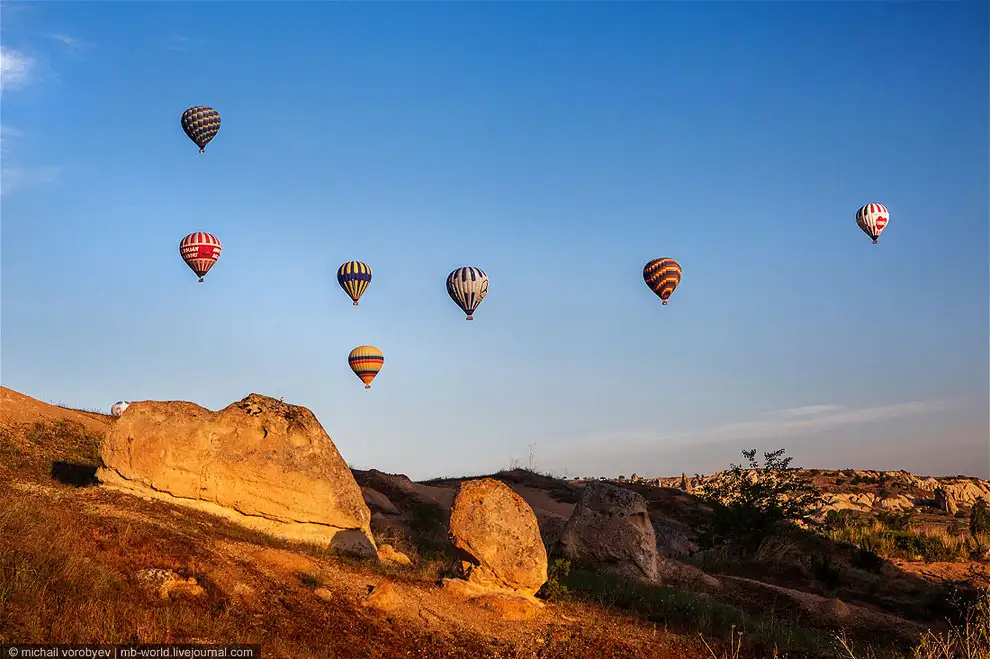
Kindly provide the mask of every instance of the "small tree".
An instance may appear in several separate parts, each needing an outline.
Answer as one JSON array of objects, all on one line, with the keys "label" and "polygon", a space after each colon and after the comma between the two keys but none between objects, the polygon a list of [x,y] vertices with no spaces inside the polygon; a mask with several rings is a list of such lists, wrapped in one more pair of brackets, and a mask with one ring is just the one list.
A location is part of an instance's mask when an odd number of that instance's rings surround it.
[{"label": "small tree", "polygon": [[730,470],[705,486],[701,498],[712,507],[713,512],[706,540],[712,546],[726,542],[739,543],[745,549],[755,549],[763,539],[777,531],[787,523],[798,522],[810,523],[810,515],[823,504],[823,495],[813,483],[802,478],[797,468],[790,467],[791,457],[783,457],[785,449],[764,453],[764,466],[760,467],[756,459],[756,449],[742,451],[750,466],[746,470],[740,465],[730,463]]},{"label": "small tree", "polygon": [[973,536],[984,534],[990,534],[990,506],[984,498],[980,496],[973,506],[970,513],[970,531]]}]

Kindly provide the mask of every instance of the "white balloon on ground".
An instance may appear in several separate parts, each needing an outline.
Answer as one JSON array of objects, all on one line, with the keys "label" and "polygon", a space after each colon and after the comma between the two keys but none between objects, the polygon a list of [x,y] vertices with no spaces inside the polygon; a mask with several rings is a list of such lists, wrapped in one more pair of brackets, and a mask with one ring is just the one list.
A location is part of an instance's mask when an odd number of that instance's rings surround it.
[{"label": "white balloon on ground", "polygon": [[111,407],[111,415],[115,417],[119,417],[129,405],[129,403],[125,401],[116,401]]}]

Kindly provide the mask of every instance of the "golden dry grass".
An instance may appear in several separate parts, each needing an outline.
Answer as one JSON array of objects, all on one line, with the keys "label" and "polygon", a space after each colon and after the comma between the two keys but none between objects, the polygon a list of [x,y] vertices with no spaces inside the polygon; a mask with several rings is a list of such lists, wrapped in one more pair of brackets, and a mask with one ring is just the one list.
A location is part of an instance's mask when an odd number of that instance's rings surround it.
[{"label": "golden dry grass", "polygon": [[835,541],[849,543],[882,557],[931,562],[968,560],[978,546],[986,546],[990,538],[983,536],[973,536],[967,531],[954,533],[944,526],[931,524],[906,525],[902,528],[892,528],[879,519],[869,519],[834,526],[827,531],[828,537]]},{"label": "golden dry grass", "polygon": [[[38,403],[38,420],[27,413],[0,424],[0,617],[0,642],[179,642],[193,640],[263,644],[266,657],[524,657],[651,657],[666,659],[836,656],[822,641],[821,631],[806,630],[772,612],[753,612],[694,593],[668,588],[633,588],[577,575],[565,584],[571,591],[552,605],[576,620],[563,631],[546,632],[547,627],[520,625],[509,641],[451,624],[437,631],[405,623],[394,617],[370,616],[349,596],[322,601],[312,593],[317,586],[332,586],[346,565],[350,579],[392,580],[414,590],[435,588],[434,583],[455,573],[458,561],[446,548],[446,519],[440,506],[422,502],[407,505],[411,536],[392,530],[377,534],[377,542],[391,544],[414,560],[414,569],[368,563],[278,541],[162,503],[149,503],[93,488],[76,489],[53,482],[53,464],[62,463],[91,468],[96,466],[98,442],[106,420],[83,412],[56,409]],[[248,565],[227,565],[219,559],[215,547],[233,544],[297,557],[300,565],[311,559],[320,565],[277,576]],[[203,597],[161,599],[141,585],[135,574],[148,567],[172,569],[184,577],[194,577],[205,590]],[[787,538],[763,544],[756,559],[766,562],[790,561],[803,550]],[[230,595],[231,580],[254,585],[260,598],[247,607]],[[913,530],[949,548],[959,551],[939,528]],[[733,633],[745,629],[742,645]],[[919,655],[919,659],[942,659],[941,655]],[[938,634],[925,641],[934,647]]]},{"label": "golden dry grass", "polygon": [[[922,637],[918,645],[909,653],[902,655],[903,659],[990,659],[990,590],[984,589],[977,602],[967,607],[962,617],[962,621],[951,625],[948,631],[940,633],[929,631]],[[844,637],[839,637],[839,642],[847,659],[874,659],[877,655],[869,650],[864,654],[858,654]]]}]

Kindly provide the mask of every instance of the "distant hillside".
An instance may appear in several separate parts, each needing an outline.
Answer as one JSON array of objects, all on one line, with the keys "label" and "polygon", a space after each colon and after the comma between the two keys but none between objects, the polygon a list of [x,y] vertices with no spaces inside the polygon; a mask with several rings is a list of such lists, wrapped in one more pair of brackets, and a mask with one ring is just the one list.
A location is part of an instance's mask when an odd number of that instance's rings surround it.
[{"label": "distant hillside", "polygon": [[[965,513],[981,497],[990,501],[990,481],[968,476],[940,477],[917,476],[904,471],[841,470],[795,469],[801,478],[815,484],[832,499],[832,503],[824,509],[870,511],[915,509],[922,512],[931,509],[953,514],[961,511]],[[726,471],[705,476],[687,476],[647,479],[641,479],[635,475],[629,480],[659,487],[677,488],[690,492],[702,492],[709,484],[724,480]]]}]

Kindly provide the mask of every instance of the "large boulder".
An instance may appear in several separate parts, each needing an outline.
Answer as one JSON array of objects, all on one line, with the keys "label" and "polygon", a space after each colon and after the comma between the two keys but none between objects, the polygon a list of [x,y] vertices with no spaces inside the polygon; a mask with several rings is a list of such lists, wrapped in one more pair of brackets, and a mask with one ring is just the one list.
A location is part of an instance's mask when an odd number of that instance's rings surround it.
[{"label": "large boulder", "polygon": [[659,557],[655,532],[648,513],[647,503],[643,496],[628,489],[602,482],[587,484],[561,535],[560,546],[564,555],[578,563],[636,581],[655,583],[659,577]]},{"label": "large boulder", "polygon": [[370,513],[356,481],[325,430],[310,410],[257,394],[252,394],[215,413],[194,403],[179,401],[141,401],[131,403],[107,434],[99,447],[103,464],[97,472],[97,479],[106,485],[212,513],[281,538],[327,545],[351,553],[375,557],[377,551],[370,530]]},{"label": "large boulder", "polygon": [[667,545],[672,548],[675,540],[662,538],[659,542],[649,514],[646,500],[641,494],[625,488],[601,482],[587,485],[572,515],[565,526],[559,543],[562,553],[576,563],[585,567],[610,573],[629,580],[655,585],[668,583],[704,590],[717,590],[721,588],[721,582],[697,568],[663,556],[657,547]]},{"label": "large boulder", "polygon": [[532,597],[547,580],[547,553],[534,512],[522,497],[502,482],[488,478],[462,482],[451,511],[449,530],[451,540],[464,558],[462,565],[466,579],[472,585],[495,590],[513,591],[523,596]]}]

